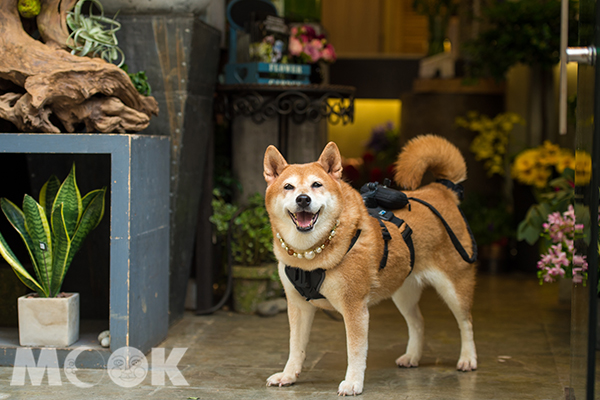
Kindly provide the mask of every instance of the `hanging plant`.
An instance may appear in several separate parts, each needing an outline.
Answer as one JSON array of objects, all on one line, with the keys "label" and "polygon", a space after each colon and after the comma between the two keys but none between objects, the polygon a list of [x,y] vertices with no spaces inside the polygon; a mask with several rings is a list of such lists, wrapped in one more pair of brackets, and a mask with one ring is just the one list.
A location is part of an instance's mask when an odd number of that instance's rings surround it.
[{"label": "hanging plant", "polygon": [[[67,25],[72,31],[67,42],[67,46],[72,49],[71,53],[75,55],[82,56],[99,57],[110,63],[115,63],[119,67],[123,65],[125,58],[123,51],[118,46],[118,41],[115,33],[120,29],[121,24],[113,18],[105,17],[102,5],[98,0],[79,0],[73,10],[68,13],[66,19]],[[82,15],[82,7],[85,2],[91,2],[88,16]],[[100,14],[95,16],[93,13],[94,4],[98,9]]]}]

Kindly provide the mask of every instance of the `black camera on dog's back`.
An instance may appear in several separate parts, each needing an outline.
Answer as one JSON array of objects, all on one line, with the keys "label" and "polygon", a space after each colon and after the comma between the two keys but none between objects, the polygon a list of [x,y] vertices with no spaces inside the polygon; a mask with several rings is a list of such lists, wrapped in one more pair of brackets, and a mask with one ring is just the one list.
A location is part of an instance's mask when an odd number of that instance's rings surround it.
[{"label": "black camera on dog's back", "polygon": [[364,202],[367,208],[382,208],[386,210],[395,210],[404,208],[408,203],[408,198],[404,192],[387,187],[387,184],[382,185],[377,182],[370,182],[363,185],[360,191]]}]

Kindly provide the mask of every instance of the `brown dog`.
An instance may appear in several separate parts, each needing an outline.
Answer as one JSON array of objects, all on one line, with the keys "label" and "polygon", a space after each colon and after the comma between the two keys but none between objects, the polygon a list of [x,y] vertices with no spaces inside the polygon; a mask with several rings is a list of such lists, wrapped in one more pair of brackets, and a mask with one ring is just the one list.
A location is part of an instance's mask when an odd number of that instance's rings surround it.
[{"label": "brown dog", "polygon": [[[337,311],[343,315],[347,338],[348,366],[345,378],[339,386],[338,395],[362,394],[368,343],[369,306],[391,297],[407,322],[409,337],[406,353],[395,360],[399,367],[417,367],[422,355],[424,326],[418,303],[423,288],[427,285],[433,286],[451,309],[459,324],[462,345],[457,370],[468,371],[478,368],[471,319],[471,310],[475,279],[475,269],[459,255],[441,221],[428,207],[412,199],[409,206],[393,213],[406,222],[400,228],[389,222],[384,223],[392,237],[388,244],[388,258],[383,269],[380,265],[384,251],[384,242],[379,221],[368,214],[361,195],[342,179],[341,156],[335,143],[329,142],[317,162],[290,166],[274,146],[267,147],[264,160],[264,176],[267,182],[266,203],[275,239],[274,251],[279,263],[279,272],[287,297],[290,328],[290,355],[283,372],[269,376],[267,386],[286,386],[294,383],[301,372],[314,314],[317,307]],[[474,251],[468,230],[457,206],[459,201],[456,193],[441,183],[432,183],[418,189],[424,173],[429,169],[435,177],[457,183],[466,180],[466,165],[458,149],[440,136],[426,135],[410,140],[399,156],[395,170],[395,182],[405,189],[408,196],[423,200],[435,207],[443,217],[470,254]],[[303,285],[313,272],[312,280],[318,298],[308,301],[293,284],[286,266],[293,267]],[[415,258],[414,268],[411,273],[411,258],[409,248],[402,235],[407,225],[411,227]],[[361,233],[351,247],[359,229]]]}]

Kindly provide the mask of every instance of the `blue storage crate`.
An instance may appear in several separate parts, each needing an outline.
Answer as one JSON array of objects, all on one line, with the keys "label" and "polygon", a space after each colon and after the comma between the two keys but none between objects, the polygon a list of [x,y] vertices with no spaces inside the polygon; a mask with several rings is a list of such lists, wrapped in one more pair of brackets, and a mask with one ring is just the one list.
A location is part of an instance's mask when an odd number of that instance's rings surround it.
[{"label": "blue storage crate", "polygon": [[[311,71],[310,65],[294,64],[266,63],[261,62],[253,62],[249,63],[230,63],[225,66],[225,84],[258,84],[281,85],[305,85],[310,83],[309,78]],[[277,77],[273,76],[277,73]]]},{"label": "blue storage crate", "polygon": [[[289,64],[258,62],[237,63],[237,35],[239,31],[244,31],[244,27],[253,13],[263,16],[270,15],[277,16],[277,10],[270,0],[232,0],[227,7],[227,18],[230,25],[229,44],[229,63],[225,65],[225,84],[256,84],[279,85],[306,85],[310,83],[311,66],[301,64]],[[276,78],[273,74],[277,74]]]}]

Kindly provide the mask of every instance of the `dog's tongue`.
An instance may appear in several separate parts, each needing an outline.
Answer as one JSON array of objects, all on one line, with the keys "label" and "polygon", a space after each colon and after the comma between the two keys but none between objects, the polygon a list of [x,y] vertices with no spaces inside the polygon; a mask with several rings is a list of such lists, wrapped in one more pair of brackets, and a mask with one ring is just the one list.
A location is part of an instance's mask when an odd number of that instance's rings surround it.
[{"label": "dog's tongue", "polygon": [[298,223],[300,227],[305,228],[310,226],[312,221],[313,215],[312,213],[306,212],[300,212],[296,214],[297,220]]}]

